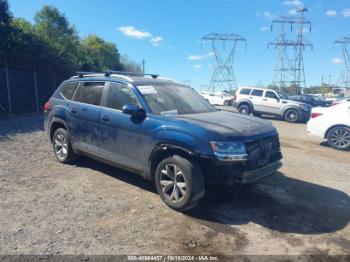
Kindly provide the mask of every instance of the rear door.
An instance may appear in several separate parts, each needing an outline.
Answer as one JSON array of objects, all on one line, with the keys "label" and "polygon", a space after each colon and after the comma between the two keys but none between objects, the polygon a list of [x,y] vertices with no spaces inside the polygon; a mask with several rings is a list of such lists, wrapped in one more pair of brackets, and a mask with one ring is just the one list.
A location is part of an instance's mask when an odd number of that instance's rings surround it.
[{"label": "rear door", "polygon": [[281,114],[281,100],[276,93],[277,92],[266,90],[264,95],[263,102],[263,108],[264,112],[266,112],[270,114],[279,115]]},{"label": "rear door", "polygon": [[70,104],[71,124],[71,135],[76,149],[95,155],[99,155],[99,139],[101,108],[100,104],[103,92],[107,82],[95,82],[81,82],[76,91],[73,100]]},{"label": "rear door", "polygon": [[257,89],[253,89],[249,97],[249,101],[250,99],[253,104],[254,108],[254,110],[262,112],[264,112],[264,108],[263,97],[264,90]]}]

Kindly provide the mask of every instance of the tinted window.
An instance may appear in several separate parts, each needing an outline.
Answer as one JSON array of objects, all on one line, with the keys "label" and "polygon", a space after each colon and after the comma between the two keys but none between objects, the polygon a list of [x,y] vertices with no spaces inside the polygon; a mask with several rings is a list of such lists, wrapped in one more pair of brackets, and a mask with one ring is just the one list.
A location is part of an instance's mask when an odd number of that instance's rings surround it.
[{"label": "tinted window", "polygon": [[251,94],[253,96],[262,96],[263,94],[263,90],[253,90]]},{"label": "tinted window", "polygon": [[104,82],[83,82],[79,87],[76,93],[74,100],[77,101],[84,103],[95,105],[100,105],[101,98],[102,96],[103,88],[105,84]]},{"label": "tinted window", "polygon": [[131,88],[125,85],[116,83],[111,83],[109,87],[108,92],[107,98],[106,107],[119,110],[122,110],[122,107],[127,104],[138,104],[138,101],[134,93]]},{"label": "tinted window", "polygon": [[270,91],[267,91],[265,95],[265,97],[270,98],[275,98],[276,100],[277,96],[274,92]]},{"label": "tinted window", "polygon": [[64,83],[59,90],[55,93],[54,98],[62,99],[63,98],[69,100],[71,100],[73,96],[78,85],[78,82],[66,82],[68,83]]},{"label": "tinted window", "polygon": [[249,95],[251,91],[251,89],[242,89],[240,92],[240,94],[245,95]]}]

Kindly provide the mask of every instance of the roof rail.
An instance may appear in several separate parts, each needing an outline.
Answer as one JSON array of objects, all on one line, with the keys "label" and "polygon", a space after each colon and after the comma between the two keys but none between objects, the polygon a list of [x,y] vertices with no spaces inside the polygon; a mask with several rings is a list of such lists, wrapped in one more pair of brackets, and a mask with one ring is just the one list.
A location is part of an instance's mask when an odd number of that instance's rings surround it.
[{"label": "roof rail", "polygon": [[154,79],[158,78],[160,76],[157,74],[147,74],[139,72],[129,72],[121,71],[107,70],[103,72],[94,72],[80,71],[76,72],[77,76],[77,77],[81,78],[87,75],[103,75],[107,77],[108,77],[113,74],[116,74],[121,76],[150,76]]},{"label": "roof rail", "polygon": [[157,74],[147,74],[139,72],[133,72],[119,71],[107,70],[104,72],[106,76],[110,76],[108,75],[113,74],[127,75],[132,76],[150,76],[155,79],[159,77],[159,75]]}]

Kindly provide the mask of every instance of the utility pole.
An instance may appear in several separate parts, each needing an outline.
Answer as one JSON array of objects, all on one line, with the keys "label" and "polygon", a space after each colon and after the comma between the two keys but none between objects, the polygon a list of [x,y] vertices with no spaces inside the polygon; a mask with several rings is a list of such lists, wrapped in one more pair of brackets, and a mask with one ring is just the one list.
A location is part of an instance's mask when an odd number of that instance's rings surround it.
[{"label": "utility pole", "polygon": [[[237,89],[237,85],[234,70],[234,59],[238,42],[244,42],[246,46],[246,39],[241,36],[237,34],[224,34],[212,33],[205,36],[201,39],[201,44],[208,42],[211,44],[212,50],[214,57],[213,70],[212,77],[210,83],[210,87],[211,91],[222,90],[226,90],[231,91]],[[224,53],[225,46],[230,44],[228,52]],[[219,48],[218,43],[222,43],[222,48]]]},{"label": "utility pole", "polygon": [[142,73],[145,74],[145,61],[143,58],[142,63]]},{"label": "utility pole", "polygon": [[[304,33],[305,25],[311,33],[311,23],[305,19],[304,13],[308,11],[308,9],[304,7],[297,10],[299,17],[294,17],[284,16],[277,19],[273,20],[271,27],[272,32],[275,24],[280,24],[280,34],[277,39],[268,43],[268,47],[273,46],[278,50],[276,66],[274,72],[273,85],[279,89],[285,87],[295,86],[296,90],[296,93],[301,94],[306,86],[305,81],[305,75],[303,57],[303,52],[306,46],[307,47],[313,48],[312,44],[304,37]],[[293,26],[298,26],[298,31],[296,40],[291,40],[287,39],[285,28],[287,24],[290,26],[290,30],[293,31]]]},{"label": "utility pole", "polygon": [[334,42],[334,45],[341,45],[343,58],[344,62],[344,67],[338,80],[338,84],[342,87],[346,88],[348,91],[350,88],[350,41],[350,37],[342,37]]}]

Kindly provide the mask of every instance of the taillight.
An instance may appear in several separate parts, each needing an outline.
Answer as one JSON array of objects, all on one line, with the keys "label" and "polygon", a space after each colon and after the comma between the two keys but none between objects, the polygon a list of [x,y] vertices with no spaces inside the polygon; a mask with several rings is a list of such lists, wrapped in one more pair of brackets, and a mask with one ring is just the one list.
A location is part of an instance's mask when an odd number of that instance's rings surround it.
[{"label": "taillight", "polygon": [[312,113],[311,116],[311,118],[315,118],[324,114],[320,113]]},{"label": "taillight", "polygon": [[48,102],[47,101],[44,105],[44,112],[47,112],[51,110],[51,104]]}]

